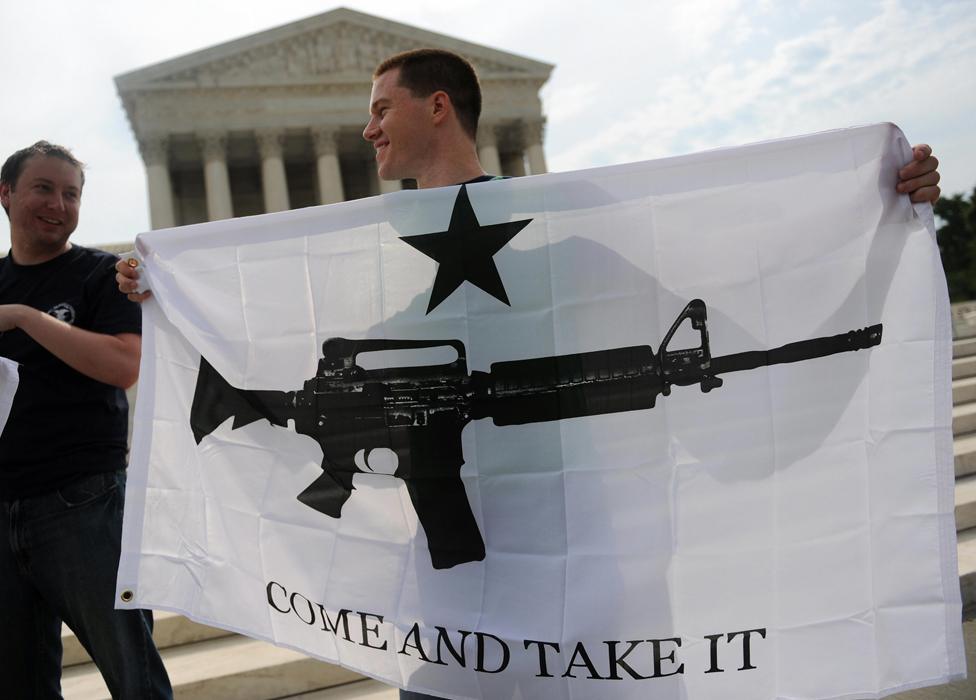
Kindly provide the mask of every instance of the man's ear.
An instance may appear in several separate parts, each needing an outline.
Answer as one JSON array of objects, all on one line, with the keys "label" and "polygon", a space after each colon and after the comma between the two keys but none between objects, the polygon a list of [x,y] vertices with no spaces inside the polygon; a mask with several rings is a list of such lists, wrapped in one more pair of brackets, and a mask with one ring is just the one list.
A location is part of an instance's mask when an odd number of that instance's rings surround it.
[{"label": "man's ear", "polygon": [[0,183],[0,204],[5,210],[9,209],[9,196],[11,189],[9,183]]},{"label": "man's ear", "polygon": [[439,124],[443,122],[446,117],[453,112],[453,106],[450,98],[446,91],[436,91],[430,96],[431,114],[433,120],[435,124]]}]

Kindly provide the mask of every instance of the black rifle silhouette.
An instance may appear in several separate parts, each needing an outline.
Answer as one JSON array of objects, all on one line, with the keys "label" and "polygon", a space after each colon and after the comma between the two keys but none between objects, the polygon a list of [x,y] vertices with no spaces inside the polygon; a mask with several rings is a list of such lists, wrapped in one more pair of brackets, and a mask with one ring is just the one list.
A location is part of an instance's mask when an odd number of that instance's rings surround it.
[{"label": "black rifle silhouette", "polygon": [[[441,569],[485,558],[484,541],[472,513],[460,475],[463,460],[461,434],[468,421],[491,417],[496,426],[515,425],[653,408],[658,395],[669,396],[672,386],[698,385],[706,393],[724,383],[718,375],[776,364],[797,362],[879,345],[882,333],[881,324],[832,336],[791,343],[771,350],[746,352],[713,358],[710,353],[704,301],[691,300],[673,324],[657,352],[645,345],[566,355],[492,363],[490,372],[467,371],[465,346],[458,340],[353,340],[337,338],[326,340],[316,374],[298,391],[246,390],[230,386],[202,356],[189,420],[197,444],[231,416],[234,430],[261,419],[282,427],[293,419],[296,432],[313,437],[321,447],[323,473],[297,497],[299,501],[335,519],[352,493],[354,473],[361,472],[354,458],[361,450],[368,469],[368,450],[388,447],[399,459],[394,476],[403,479],[427,539],[433,567]],[[449,364],[366,370],[356,364],[359,353],[444,347],[455,349],[458,358]],[[672,338],[686,318],[700,335],[700,347],[668,350]]]}]

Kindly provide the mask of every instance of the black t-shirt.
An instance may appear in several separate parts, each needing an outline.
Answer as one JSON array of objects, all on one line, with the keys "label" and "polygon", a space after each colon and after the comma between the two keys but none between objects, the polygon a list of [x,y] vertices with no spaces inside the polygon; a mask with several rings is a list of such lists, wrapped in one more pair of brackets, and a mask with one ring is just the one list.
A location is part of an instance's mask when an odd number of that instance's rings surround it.
[{"label": "black t-shirt", "polygon": [[[0,355],[19,363],[19,384],[7,423],[0,437],[0,499],[7,500],[49,492],[83,475],[120,469],[125,465],[128,405],[124,391],[90,378],[69,367],[19,329],[0,334]],[[24,304],[44,311],[78,327],[102,334],[141,333],[141,309],[118,291],[114,278],[115,255],[75,245],[69,251],[45,263],[27,266],[16,264],[10,255],[0,261],[0,304]]]},{"label": "black t-shirt", "polygon": [[473,184],[501,179],[510,179],[505,176],[498,176],[487,174],[485,174],[459,184]]}]

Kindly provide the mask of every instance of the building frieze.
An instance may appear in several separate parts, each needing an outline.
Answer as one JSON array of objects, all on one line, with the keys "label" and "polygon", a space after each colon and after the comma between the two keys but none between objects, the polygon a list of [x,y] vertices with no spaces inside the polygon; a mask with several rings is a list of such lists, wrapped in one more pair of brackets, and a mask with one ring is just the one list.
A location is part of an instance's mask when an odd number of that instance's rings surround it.
[{"label": "building frieze", "polygon": [[[249,49],[214,61],[162,76],[152,81],[152,85],[161,87],[169,85],[212,87],[275,83],[279,84],[283,80],[299,84],[314,84],[339,76],[369,83],[374,69],[383,60],[394,53],[418,47],[415,39],[348,23],[340,23]],[[471,60],[480,75],[493,77],[517,75],[520,71],[516,67],[472,55]]]}]

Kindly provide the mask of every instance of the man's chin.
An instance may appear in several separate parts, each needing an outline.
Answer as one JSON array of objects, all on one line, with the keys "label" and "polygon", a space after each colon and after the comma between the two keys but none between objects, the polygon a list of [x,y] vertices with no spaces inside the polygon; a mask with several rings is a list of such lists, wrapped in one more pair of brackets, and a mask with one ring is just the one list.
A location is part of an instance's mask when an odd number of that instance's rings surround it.
[{"label": "man's chin", "polygon": [[49,233],[33,237],[30,243],[31,249],[39,253],[55,254],[66,251],[69,246],[69,242],[70,233]]},{"label": "man's chin", "polygon": [[389,163],[377,163],[377,173],[380,180],[387,181],[401,180],[408,176],[399,174]]}]

